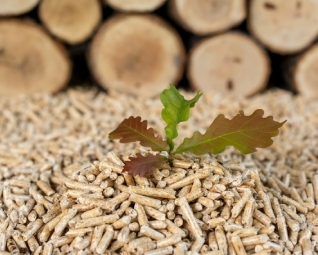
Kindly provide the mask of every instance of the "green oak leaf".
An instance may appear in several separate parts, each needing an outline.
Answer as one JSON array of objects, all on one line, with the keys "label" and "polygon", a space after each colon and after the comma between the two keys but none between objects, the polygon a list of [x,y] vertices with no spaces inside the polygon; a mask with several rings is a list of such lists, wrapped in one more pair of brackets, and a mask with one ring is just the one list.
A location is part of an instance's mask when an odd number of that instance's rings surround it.
[{"label": "green oak leaf", "polygon": [[170,151],[172,151],[174,147],[173,139],[178,136],[177,125],[181,122],[187,121],[189,118],[190,107],[191,109],[199,99],[203,93],[198,92],[194,98],[190,100],[185,100],[183,96],[178,91],[175,86],[171,85],[169,89],[165,89],[160,95],[160,99],[163,105],[164,105],[164,109],[162,110],[161,115],[163,119],[167,124],[165,128],[165,132],[167,137],[167,142],[170,147]]}]

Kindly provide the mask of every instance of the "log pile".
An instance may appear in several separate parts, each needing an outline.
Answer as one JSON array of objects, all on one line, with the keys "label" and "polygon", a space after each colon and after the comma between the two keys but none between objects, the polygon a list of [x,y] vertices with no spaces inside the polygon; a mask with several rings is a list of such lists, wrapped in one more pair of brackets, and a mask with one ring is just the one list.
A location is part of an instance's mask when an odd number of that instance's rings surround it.
[{"label": "log pile", "polygon": [[[169,83],[186,87],[188,82],[192,90],[211,91],[248,96],[253,95],[264,90],[275,76],[287,73],[285,82],[289,89],[310,96],[318,96],[318,77],[315,73],[317,47],[314,43],[318,36],[318,0],[287,1],[271,0],[147,0],[102,0],[2,0],[0,6],[0,95],[31,94],[38,92],[56,92],[69,84],[70,76],[76,76],[72,67],[78,65],[70,55],[79,48],[92,79],[105,89],[116,89],[121,92],[149,97],[157,96]],[[287,70],[271,70],[274,55],[280,55],[282,60],[279,65],[288,66]]]}]

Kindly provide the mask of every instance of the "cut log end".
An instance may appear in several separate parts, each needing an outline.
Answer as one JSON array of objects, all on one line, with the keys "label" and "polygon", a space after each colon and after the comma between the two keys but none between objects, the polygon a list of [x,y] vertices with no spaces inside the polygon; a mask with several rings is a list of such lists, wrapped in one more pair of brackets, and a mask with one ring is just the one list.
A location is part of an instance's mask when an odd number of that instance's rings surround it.
[{"label": "cut log end", "polygon": [[170,10],[173,17],[186,29],[198,35],[205,35],[222,31],[226,30],[242,22],[246,18],[245,1],[243,0],[195,0],[197,1],[189,0],[170,0]]},{"label": "cut log end", "polygon": [[20,15],[30,11],[31,10],[38,4],[40,0],[1,0],[0,3],[0,16],[11,16]]},{"label": "cut log end", "polygon": [[99,84],[106,88],[113,89],[123,92],[150,97],[158,95],[167,85],[171,83],[175,84],[181,77],[185,59],[184,49],[181,40],[175,32],[169,26],[156,16],[152,15],[141,16],[135,15],[120,15],[107,21],[101,28],[93,40],[89,56],[90,67],[92,72]]},{"label": "cut log end", "polygon": [[267,82],[270,71],[269,60],[266,54],[256,43],[246,36],[239,33],[232,32],[209,38],[204,40],[193,48],[190,54],[189,63],[187,74],[190,83],[194,88],[203,92],[212,91],[229,94],[234,94],[244,96],[250,96],[262,90],[266,87]]},{"label": "cut log end", "polygon": [[54,92],[59,90],[66,84],[69,79],[71,70],[70,66],[70,62],[65,51],[60,44],[52,40],[48,34],[38,25],[30,21],[13,20],[0,20],[0,95],[10,96],[20,94],[33,94],[39,92]]},{"label": "cut log end", "polygon": [[272,51],[281,54],[291,54],[296,53],[306,48],[318,35],[318,15],[318,1],[304,0],[283,1],[277,0],[252,0],[250,3],[250,10],[248,22],[249,31],[262,43]]},{"label": "cut log end", "polygon": [[318,97],[318,44],[315,44],[304,53],[300,55],[293,70],[293,84],[296,91],[303,95],[307,97]]},{"label": "cut log end", "polygon": [[60,39],[72,45],[80,43],[84,41],[90,37],[97,27],[101,21],[102,17],[102,13],[101,6],[98,0],[76,0],[78,1],[70,0],[42,0],[39,9],[39,17],[43,23],[51,33]]},{"label": "cut log end", "polygon": [[124,12],[151,12],[157,9],[158,8],[166,2],[166,0],[104,0],[106,4],[107,4],[116,10]]}]

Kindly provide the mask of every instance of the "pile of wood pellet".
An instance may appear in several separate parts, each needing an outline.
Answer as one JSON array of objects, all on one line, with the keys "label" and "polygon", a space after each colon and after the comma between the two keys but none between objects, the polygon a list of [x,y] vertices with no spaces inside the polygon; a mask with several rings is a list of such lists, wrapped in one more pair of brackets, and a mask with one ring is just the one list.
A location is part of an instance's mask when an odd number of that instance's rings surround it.
[{"label": "pile of wood pellet", "polygon": [[[123,161],[138,151],[142,153],[152,153],[137,144],[127,145],[108,140],[107,135],[126,117],[139,115],[158,131],[163,132],[164,124],[160,118],[161,104],[159,100],[142,99],[112,92],[108,94],[91,90],[71,90],[57,95],[37,95],[30,97],[0,98],[0,131],[0,254],[207,254],[318,254],[318,224],[318,100],[307,100],[282,91],[272,91],[249,99],[235,98],[212,94],[203,96],[191,113],[190,121],[181,125],[177,144],[184,136],[189,136],[196,130],[203,131],[219,113],[223,113],[227,117],[233,117],[241,108],[248,114],[261,107],[267,115],[273,115],[276,121],[288,120],[271,147],[246,156],[242,155],[232,148],[218,155],[205,155],[200,157],[187,153],[174,156],[171,165],[167,164],[156,170],[150,178],[129,175],[122,172]],[[190,97],[194,94],[186,93]]]}]

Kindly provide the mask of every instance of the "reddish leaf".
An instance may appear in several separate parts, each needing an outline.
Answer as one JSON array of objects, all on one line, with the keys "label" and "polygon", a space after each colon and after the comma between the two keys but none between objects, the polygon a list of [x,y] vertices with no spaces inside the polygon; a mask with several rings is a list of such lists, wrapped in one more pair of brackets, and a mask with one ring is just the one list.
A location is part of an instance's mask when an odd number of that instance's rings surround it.
[{"label": "reddish leaf", "polygon": [[162,140],[162,138],[160,135],[156,136],[155,135],[154,129],[151,128],[147,129],[147,120],[141,121],[141,117],[135,117],[131,116],[131,117],[124,119],[115,130],[110,133],[109,136],[110,139],[120,139],[120,143],[140,142],[140,145],[150,148],[155,151],[169,151],[169,146],[167,142]]},{"label": "reddish leaf", "polygon": [[270,146],[273,142],[271,138],[279,134],[278,128],[280,128],[285,122],[285,121],[281,123],[274,121],[272,116],[262,118],[264,111],[258,108],[251,116],[245,116],[242,111],[231,120],[224,117],[224,115],[219,115],[208,128],[205,134],[202,134],[196,131],[191,138],[185,138],[182,144],[177,148],[176,153],[180,153],[186,151],[191,152],[195,154],[200,155],[210,152],[214,154],[220,153],[228,146],[233,146],[244,154],[250,153],[256,151],[256,147],[263,148]]},{"label": "reddish leaf", "polygon": [[147,176],[151,175],[153,171],[155,168],[159,168],[163,163],[167,162],[167,158],[163,156],[159,155],[155,155],[149,154],[146,157],[142,156],[139,152],[138,154],[137,152],[136,157],[129,157],[130,161],[126,161],[124,166],[123,171],[127,171],[128,173],[132,175]]}]

